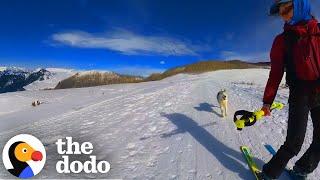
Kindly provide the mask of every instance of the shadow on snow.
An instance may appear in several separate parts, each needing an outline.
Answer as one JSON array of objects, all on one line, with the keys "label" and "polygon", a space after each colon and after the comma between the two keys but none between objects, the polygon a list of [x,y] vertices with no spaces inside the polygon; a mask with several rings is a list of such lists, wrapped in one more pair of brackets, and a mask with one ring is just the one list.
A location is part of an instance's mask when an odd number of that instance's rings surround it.
[{"label": "shadow on snow", "polygon": [[[245,161],[241,152],[236,150],[232,149],[224,144],[214,137],[211,133],[207,131],[204,127],[210,125],[210,123],[206,125],[199,126],[197,122],[183,114],[178,113],[174,113],[170,114],[161,113],[161,116],[165,117],[173,123],[177,128],[171,132],[167,133],[161,135],[162,138],[168,138],[177,134],[184,133],[188,133],[196,140],[205,148],[226,168],[238,174],[240,178],[244,179],[248,179],[248,177],[253,177],[248,169]],[[265,164],[260,160],[255,158],[256,164]]]},{"label": "shadow on snow", "polygon": [[223,117],[222,115],[215,110],[214,111],[213,107],[220,108],[219,106],[214,105],[207,103],[200,103],[198,107],[194,107],[195,109],[199,111],[203,111],[211,113],[213,112],[215,114],[219,117]]}]

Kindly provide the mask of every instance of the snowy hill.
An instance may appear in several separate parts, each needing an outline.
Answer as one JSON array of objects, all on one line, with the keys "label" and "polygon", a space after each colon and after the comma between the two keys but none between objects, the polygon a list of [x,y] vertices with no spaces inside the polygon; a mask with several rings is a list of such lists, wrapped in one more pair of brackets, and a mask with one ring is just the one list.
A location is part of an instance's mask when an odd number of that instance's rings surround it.
[{"label": "snowy hill", "polygon": [[51,77],[44,80],[38,80],[24,87],[27,90],[36,90],[53,88],[61,81],[77,73],[78,71],[72,69],[54,68],[47,68],[45,69],[51,73]]},{"label": "snowy hill", "polygon": [[3,71],[7,69],[7,67],[0,67],[0,71]]},{"label": "snowy hill", "polygon": [[58,82],[75,74],[76,72],[71,69],[49,68],[43,69],[45,68],[40,68],[33,70],[23,68],[13,67],[0,67],[0,93],[8,92],[12,92],[26,90],[38,90],[43,89],[54,88],[58,83]]},{"label": "snowy hill", "polygon": [[113,84],[133,83],[137,83],[142,81],[143,79],[142,77],[136,76],[122,75],[109,71],[100,71],[93,70],[89,71],[85,71],[79,72],[70,77],[67,78],[59,82],[55,88],[56,89],[78,88],[106,85]]},{"label": "snowy hill", "polygon": [[[158,81],[135,84],[124,84],[75,89],[65,89],[49,91],[28,91],[0,94],[0,148],[10,138],[16,134],[25,133],[32,134],[40,139],[45,145],[47,152],[47,162],[45,167],[36,178],[112,178],[135,179],[203,179],[226,180],[253,179],[238,147],[245,144],[251,146],[259,167],[271,157],[263,146],[266,142],[278,149],[285,139],[288,105],[281,111],[275,111],[272,116],[259,121],[254,127],[247,128],[240,132],[236,130],[233,121],[233,113],[238,109],[253,110],[261,107],[264,88],[270,70],[264,69],[244,69],[242,70],[225,70],[193,75],[181,74]],[[56,139],[71,136],[78,142],[91,141],[94,146],[94,152],[99,160],[106,160],[110,162],[112,168],[108,174],[57,174],[55,170],[55,163],[59,160],[56,154]],[[229,110],[227,119],[221,119],[216,96],[217,92],[223,88],[227,89],[229,96]],[[276,100],[287,104],[288,94],[288,89],[280,88]],[[306,141],[299,156],[306,150],[312,140],[312,127],[309,123]],[[0,178],[13,178],[10,174],[0,164]],[[35,108],[31,107],[31,102],[35,98],[45,103]],[[310,180],[317,180],[320,174],[320,167],[310,176]],[[287,176],[283,174],[279,180],[287,180]],[[290,168],[297,158],[289,163]]]},{"label": "snowy hill", "polygon": [[2,71],[0,71],[0,93],[11,92],[25,90],[24,87],[25,86],[35,81],[43,81],[50,78],[52,76],[51,72],[50,72],[45,69],[38,69],[34,71],[21,68],[12,67],[10,68],[2,68]]}]

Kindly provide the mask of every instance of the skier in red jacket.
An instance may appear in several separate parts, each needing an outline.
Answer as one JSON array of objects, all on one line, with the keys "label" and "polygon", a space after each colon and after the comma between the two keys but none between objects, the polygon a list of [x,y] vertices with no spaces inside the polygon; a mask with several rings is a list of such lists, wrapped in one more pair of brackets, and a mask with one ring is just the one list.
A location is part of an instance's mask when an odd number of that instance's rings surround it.
[{"label": "skier in red jacket", "polygon": [[271,62],[271,68],[268,81],[265,90],[263,101],[264,104],[262,108],[266,115],[270,115],[270,106],[273,102],[285,70],[286,72],[286,81],[289,87],[289,111],[287,135],[286,140],[278,151],[268,163],[263,166],[263,170],[260,176],[265,180],[278,178],[285,168],[289,160],[298,154],[303,144],[307,127],[308,117],[310,111],[313,124],[313,141],[309,148],[301,158],[296,163],[290,173],[297,179],[306,179],[307,175],[316,169],[320,160],[320,67],[320,31],[318,25],[318,21],[311,15],[310,8],[310,4],[309,0],[277,0],[271,8],[270,14],[275,15],[280,15],[285,22],[284,31],[275,38],[270,54]]}]

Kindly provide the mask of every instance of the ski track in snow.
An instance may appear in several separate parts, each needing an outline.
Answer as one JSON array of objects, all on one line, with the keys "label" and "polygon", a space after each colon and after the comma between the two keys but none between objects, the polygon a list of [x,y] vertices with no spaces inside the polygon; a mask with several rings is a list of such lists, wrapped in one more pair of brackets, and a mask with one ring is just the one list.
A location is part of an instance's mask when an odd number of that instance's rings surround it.
[{"label": "ski track in snow", "polygon": [[[267,143],[279,148],[285,139],[288,106],[281,111],[275,111],[272,116],[259,121],[254,127],[247,128],[240,132],[236,130],[233,121],[233,113],[238,109],[253,110],[261,107],[263,93],[269,70],[265,69],[251,69],[247,70],[228,70],[212,72],[196,75],[188,75],[182,74],[159,81],[134,84],[113,85],[87,88],[49,91],[30,91],[0,94],[0,110],[1,148],[12,136],[22,133],[31,134],[41,139],[47,150],[47,162],[44,169],[36,178],[108,178],[143,179],[254,179],[239,149],[239,145],[247,145],[251,147],[259,166],[270,159],[271,155],[266,151],[263,145]],[[97,160],[106,160],[110,162],[111,168],[110,172],[106,174],[88,175],[83,173],[68,175],[63,174],[57,175],[54,164],[61,158],[56,153],[56,139],[72,136],[75,141],[82,142],[88,141],[93,143],[94,147],[93,154],[97,155]],[[223,88],[227,89],[229,96],[228,118],[221,118],[216,97],[217,92]],[[287,104],[288,89],[279,89],[276,100]],[[309,123],[306,141],[302,149],[303,153],[312,141],[312,127]],[[46,102],[40,106],[35,108],[30,106],[31,101],[36,98]],[[13,178],[2,166],[0,172],[0,178]],[[315,180],[320,174],[319,167],[309,178]],[[78,155],[75,159],[83,161],[87,160],[87,156]],[[290,168],[302,153],[301,153],[289,163]],[[284,172],[280,179],[289,179]]]}]

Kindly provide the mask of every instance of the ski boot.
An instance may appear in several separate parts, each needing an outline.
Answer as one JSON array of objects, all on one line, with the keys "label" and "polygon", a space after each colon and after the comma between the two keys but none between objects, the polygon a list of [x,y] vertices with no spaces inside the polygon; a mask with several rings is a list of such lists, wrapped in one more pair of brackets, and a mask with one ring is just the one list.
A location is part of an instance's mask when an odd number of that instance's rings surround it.
[{"label": "ski boot", "polygon": [[307,173],[303,172],[304,171],[300,168],[295,166],[292,170],[289,171],[289,173],[293,180],[307,180]]}]

